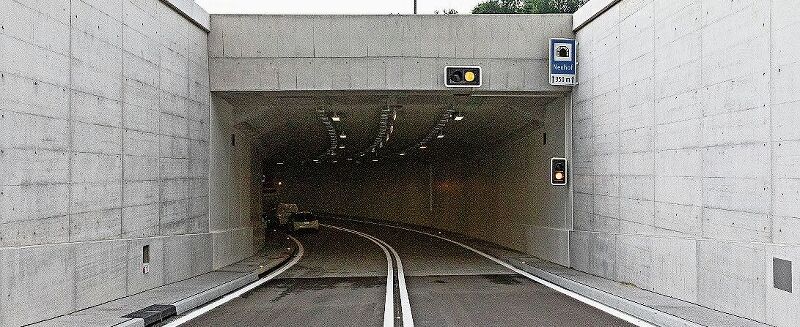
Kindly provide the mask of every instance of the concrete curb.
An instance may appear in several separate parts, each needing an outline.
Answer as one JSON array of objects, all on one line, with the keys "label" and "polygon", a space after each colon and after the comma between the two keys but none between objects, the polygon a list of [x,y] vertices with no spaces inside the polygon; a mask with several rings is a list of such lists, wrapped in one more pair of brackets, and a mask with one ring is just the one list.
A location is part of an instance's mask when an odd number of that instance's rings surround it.
[{"label": "concrete curb", "polygon": [[260,279],[260,275],[262,275],[273,271],[284,265],[296,255],[298,248],[292,244],[292,250],[288,255],[283,255],[279,261],[269,266],[265,267],[247,275],[217,286],[171,304],[176,307],[177,314],[180,315],[190,311],[248,285]]},{"label": "concrete curb", "polygon": [[604,304],[610,307],[630,315],[658,326],[681,327],[694,327],[703,326],[690,321],[641,304],[584,284],[557,275],[535,267],[530,266],[515,258],[502,257],[500,258],[515,267],[563,288],[581,295]]}]

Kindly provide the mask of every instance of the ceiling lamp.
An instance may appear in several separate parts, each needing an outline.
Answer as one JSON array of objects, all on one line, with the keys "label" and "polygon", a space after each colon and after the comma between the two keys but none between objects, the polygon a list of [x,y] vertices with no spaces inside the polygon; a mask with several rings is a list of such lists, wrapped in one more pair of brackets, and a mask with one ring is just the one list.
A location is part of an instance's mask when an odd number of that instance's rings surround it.
[{"label": "ceiling lamp", "polygon": [[421,145],[420,144],[419,149],[427,149],[427,146],[425,145]]},{"label": "ceiling lamp", "polygon": [[335,113],[331,116],[331,120],[334,122],[339,122],[341,121],[341,117],[337,114],[339,113]]},{"label": "ceiling lamp", "polygon": [[277,162],[277,165],[284,165],[284,162]]},{"label": "ceiling lamp", "polygon": [[458,112],[453,112],[451,116],[453,120],[458,121],[462,120],[464,119],[464,115],[462,113]]},{"label": "ceiling lamp", "polygon": [[345,149],[345,145],[339,145],[338,148],[341,149]]},{"label": "ceiling lamp", "polygon": [[339,135],[339,138],[343,139],[347,138],[347,135],[343,133]]},{"label": "ceiling lamp", "polygon": [[440,132],[437,136],[437,139],[442,139],[446,136],[444,134]]}]

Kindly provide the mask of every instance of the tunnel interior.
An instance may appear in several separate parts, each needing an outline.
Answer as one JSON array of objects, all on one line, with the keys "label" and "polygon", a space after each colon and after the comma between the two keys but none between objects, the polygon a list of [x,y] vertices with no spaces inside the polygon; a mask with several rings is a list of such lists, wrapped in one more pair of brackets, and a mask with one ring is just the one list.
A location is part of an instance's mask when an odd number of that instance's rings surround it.
[{"label": "tunnel interior", "polygon": [[568,263],[568,246],[567,187],[550,185],[550,157],[565,157],[565,117],[566,99],[561,95],[526,93],[501,93],[407,92],[397,91],[375,92],[219,92],[212,95],[220,108],[228,108],[234,132],[245,136],[250,145],[250,179],[261,185],[249,193],[254,237],[258,238],[259,216],[279,203],[297,203],[301,209],[323,213],[393,221],[450,230],[537,255],[555,262]]}]

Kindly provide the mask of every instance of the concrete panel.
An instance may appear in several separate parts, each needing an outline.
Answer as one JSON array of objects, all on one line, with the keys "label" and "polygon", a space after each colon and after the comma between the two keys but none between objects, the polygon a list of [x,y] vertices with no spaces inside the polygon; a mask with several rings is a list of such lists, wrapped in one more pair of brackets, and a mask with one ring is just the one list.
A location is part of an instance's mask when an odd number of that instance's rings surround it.
[{"label": "concrete panel", "polygon": [[70,162],[68,153],[60,151],[39,150],[5,149],[0,154],[0,164],[4,169],[0,170],[0,180],[5,185],[43,184],[56,183],[65,183],[69,182],[69,176]]},{"label": "concrete panel", "polygon": [[753,318],[759,320],[765,320],[765,297],[766,283],[764,278],[765,274],[765,246],[756,244],[742,244],[726,243],[710,240],[700,240],[698,244],[698,303],[716,309]]},{"label": "concrete panel", "polygon": [[700,236],[702,223],[701,216],[702,209],[696,206],[656,202],[655,207],[655,226],[657,229],[657,233],[664,235]]},{"label": "concrete panel", "polygon": [[[136,239],[128,241],[127,254],[127,272],[128,280],[126,294],[134,294],[157,287],[162,285],[164,276],[164,238],[148,238],[146,239]],[[147,274],[143,273],[142,266],[143,246],[149,246],[150,255],[149,270]]]},{"label": "concrete panel", "polygon": [[75,241],[88,241],[109,239],[118,237],[121,233],[122,229],[121,224],[121,209],[112,209],[104,211],[97,211],[75,214],[71,215],[70,232],[70,240]]},{"label": "concrete panel", "polygon": [[71,97],[71,102],[72,118],[77,121],[83,123],[114,127],[121,127],[122,121],[122,104],[118,101],[111,100],[85,93],[79,92],[72,92]]},{"label": "concrete panel", "polygon": [[653,291],[666,295],[686,300],[692,302],[697,302],[698,294],[697,280],[698,272],[697,241],[693,240],[672,238],[654,238],[652,242],[653,255],[652,264],[652,273],[651,277]]},{"label": "concrete panel", "polygon": [[117,155],[122,154],[123,130],[119,128],[76,122],[73,129],[72,138],[73,149],[78,152],[85,153],[91,153],[113,155]]},{"label": "concrete panel", "polygon": [[218,231],[212,233],[213,251],[213,267],[216,269],[242,260],[252,255],[252,248],[242,250],[243,245],[252,244],[253,231],[249,228],[242,228],[228,231]]},{"label": "concrete panel", "polygon": [[710,239],[721,240],[727,240],[747,242],[769,242],[771,238],[772,221],[767,214],[757,214],[726,210],[706,208],[703,212],[703,236]]},{"label": "concrete panel", "polygon": [[69,118],[69,92],[66,87],[43,83],[38,82],[27,78],[6,73],[0,71],[0,105],[0,109],[41,116],[65,119]]},{"label": "concrete panel", "polygon": [[651,289],[652,254],[653,250],[650,238],[639,235],[617,235],[616,255],[615,268],[617,280],[632,284],[639,288],[646,289]]},{"label": "concrete panel", "polygon": [[[3,277],[0,281],[0,288],[4,297],[3,305],[5,324],[9,326],[19,326],[58,316],[73,311],[75,307],[75,265],[76,253],[75,246],[71,244],[52,245],[20,248],[5,248],[0,251],[4,264],[1,268]],[[61,295],[55,298],[53,294]]]},{"label": "concrete panel", "polygon": [[10,112],[4,112],[0,118],[0,147],[7,149],[36,149],[43,150],[64,151],[68,149],[69,143],[69,139],[68,130],[69,122],[65,120],[33,115],[17,113],[8,111]]},{"label": "concrete panel", "polygon": [[75,281],[75,309],[78,310],[125,296],[127,279],[127,258],[128,242],[123,240],[111,241],[76,244]]},{"label": "concrete panel", "polygon": [[772,238],[774,243],[779,244],[787,244],[800,245],[800,218],[778,216],[774,216],[772,219]]},{"label": "concrete panel", "polygon": [[159,227],[159,205],[155,203],[137,206],[127,207],[122,209],[122,237],[136,238],[153,236],[158,235]]},{"label": "concrete panel", "polygon": [[556,229],[536,226],[526,226],[527,231],[526,240],[527,238],[526,252],[532,254],[537,257],[565,266],[569,266],[569,230]]}]

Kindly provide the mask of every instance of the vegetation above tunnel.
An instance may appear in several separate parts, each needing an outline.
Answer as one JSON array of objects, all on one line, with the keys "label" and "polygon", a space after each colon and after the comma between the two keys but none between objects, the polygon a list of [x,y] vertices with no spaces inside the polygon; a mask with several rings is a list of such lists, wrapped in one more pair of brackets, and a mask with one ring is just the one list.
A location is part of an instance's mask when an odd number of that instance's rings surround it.
[{"label": "vegetation above tunnel", "polygon": [[488,0],[477,5],[472,11],[473,14],[539,14],[562,13],[573,13],[589,0]]}]

